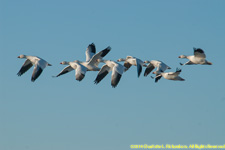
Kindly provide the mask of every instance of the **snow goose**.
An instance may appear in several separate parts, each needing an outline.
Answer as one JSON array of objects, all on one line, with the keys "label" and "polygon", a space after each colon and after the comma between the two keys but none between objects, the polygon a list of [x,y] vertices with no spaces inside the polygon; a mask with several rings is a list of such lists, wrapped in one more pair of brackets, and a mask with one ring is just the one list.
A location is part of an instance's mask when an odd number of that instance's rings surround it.
[{"label": "snow goose", "polygon": [[126,67],[125,70],[126,72],[132,65],[137,66],[137,70],[138,76],[139,77],[142,71],[142,66],[148,67],[147,66],[142,60],[141,60],[135,57],[129,56],[127,56],[126,59],[122,58],[118,59],[117,62],[125,61],[124,62],[124,67]]},{"label": "snow goose", "polygon": [[54,77],[58,77],[69,72],[73,70],[75,70],[75,76],[76,80],[81,81],[85,76],[85,74],[87,70],[87,68],[82,65],[77,61],[70,62],[64,61],[63,61],[59,64],[65,65],[69,65],[66,67],[56,76]]},{"label": "snow goose", "polygon": [[211,65],[213,64],[205,59],[206,57],[206,56],[203,50],[199,48],[193,48],[194,50],[194,55],[189,56],[183,55],[181,55],[177,58],[182,58],[189,59],[189,61],[183,64],[181,62],[180,65],[192,65],[196,64],[207,65]]},{"label": "snow goose", "polygon": [[81,61],[78,60],[78,62],[87,68],[87,71],[98,71],[101,69],[98,66],[101,61],[98,60],[100,60],[105,56],[108,54],[111,49],[111,47],[109,46],[103,50],[99,52],[96,54],[95,55],[96,51],[96,48],[94,43],[91,44],[90,43],[85,53],[86,55],[86,60],[85,62]]},{"label": "snow goose", "polygon": [[[108,53],[111,49],[111,47],[108,47],[101,51],[96,54],[95,55],[96,51],[95,45],[93,42],[91,45],[90,43],[86,50],[85,55],[86,53],[86,60],[85,62],[77,60],[73,61],[73,63],[71,62],[73,64],[74,68],[73,67],[69,65],[69,62],[65,62],[62,64],[67,65],[68,63],[68,66],[63,69],[57,76],[53,76],[53,77],[57,77],[64,74],[69,72],[75,69],[77,74],[78,73],[85,72],[83,75],[83,78],[78,78],[76,77],[77,80],[80,81],[84,78],[86,71],[98,71],[101,69],[98,66],[100,62],[100,61],[104,56],[108,54]],[[77,66],[77,70],[76,68]],[[80,76],[82,76],[81,74]],[[75,63],[77,64],[74,64]]]},{"label": "snow goose", "polygon": [[[179,75],[181,71],[182,70],[177,68],[176,71],[177,72],[169,72],[165,73],[161,71],[155,78],[156,78],[155,82],[159,82],[157,81],[163,76],[165,79],[179,81],[183,81],[186,79],[181,78]],[[153,74],[156,74],[156,72],[153,72]]]},{"label": "snow goose", "polygon": [[157,68],[156,73],[155,71],[156,76],[161,72],[163,72],[167,69],[171,69],[171,68],[161,61],[156,60],[152,60],[150,61],[144,61],[144,63],[149,63],[147,66],[146,70],[145,71],[144,76],[146,76],[155,68]]},{"label": "snow goose", "polygon": [[46,66],[52,66],[52,65],[48,63],[48,62],[41,58],[36,56],[20,55],[21,56],[17,56],[19,57],[17,58],[26,59],[25,63],[23,64],[21,68],[17,74],[19,76],[23,75],[26,71],[28,71],[34,64],[34,69],[32,74],[31,81],[34,82],[40,75]]},{"label": "snow goose", "polygon": [[111,80],[111,84],[114,89],[118,84],[120,80],[125,68],[124,67],[124,66],[114,61],[108,60],[102,60],[100,61],[105,63],[105,65],[103,65],[96,78],[94,82],[96,84],[97,84],[111,71],[112,71]]}]

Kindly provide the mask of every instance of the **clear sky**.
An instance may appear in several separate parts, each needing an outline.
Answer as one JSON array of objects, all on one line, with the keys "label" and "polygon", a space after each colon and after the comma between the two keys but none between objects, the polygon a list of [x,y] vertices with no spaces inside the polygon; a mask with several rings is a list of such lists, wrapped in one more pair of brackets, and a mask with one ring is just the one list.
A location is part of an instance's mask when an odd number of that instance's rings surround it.
[{"label": "clear sky", "polygon": [[[25,0],[0,0],[0,43],[1,54],[0,103],[0,150],[85,150],[89,149],[96,150],[129,150],[131,144],[181,144],[185,145],[194,144],[225,144],[225,86],[224,71],[225,41],[225,1],[221,0],[141,0],[112,1],[102,0],[86,0],[82,1],[66,0],[62,1],[56,0],[41,0],[37,1]],[[75,81],[74,71],[57,78],[52,78],[53,75],[57,75],[65,66],[58,64],[62,61],[85,60],[85,51],[88,45],[93,42],[96,44],[97,52],[109,46],[113,48],[104,59],[116,60],[130,55],[145,60],[161,60],[171,67],[174,72],[178,66],[182,69],[180,76],[184,78],[185,82],[171,81],[162,78],[157,84],[149,76],[144,78],[143,73],[137,78],[136,68],[132,67],[123,75],[119,84],[115,89],[110,86],[110,74],[96,86],[93,82],[98,72],[88,72],[82,82]],[[30,81],[32,69],[20,77],[16,75],[25,60],[16,58],[19,54],[34,55],[43,58],[54,66],[45,68],[42,74],[34,83]],[[213,65],[180,66],[179,62],[187,62],[177,57],[182,54],[193,55],[193,47],[201,48],[205,51],[207,58]]]}]

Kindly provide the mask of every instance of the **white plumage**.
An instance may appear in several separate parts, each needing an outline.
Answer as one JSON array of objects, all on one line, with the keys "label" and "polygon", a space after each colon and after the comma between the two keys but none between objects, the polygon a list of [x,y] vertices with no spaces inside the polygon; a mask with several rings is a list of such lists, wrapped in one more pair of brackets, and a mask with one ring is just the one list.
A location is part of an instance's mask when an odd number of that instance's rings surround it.
[{"label": "white plumage", "polygon": [[114,61],[108,60],[100,60],[106,64],[104,65],[103,65],[96,78],[94,82],[96,84],[97,84],[111,71],[112,71],[111,82],[112,87],[114,87],[115,88],[118,84],[121,78],[125,68],[124,67],[124,66]]},{"label": "white plumage", "polygon": [[18,56],[18,58],[25,59],[27,60],[25,62],[17,74],[19,76],[23,75],[26,71],[28,71],[34,64],[34,69],[32,74],[31,81],[34,82],[40,75],[46,66],[52,66],[52,65],[48,63],[48,62],[41,58],[36,56],[35,56],[22,55]]}]

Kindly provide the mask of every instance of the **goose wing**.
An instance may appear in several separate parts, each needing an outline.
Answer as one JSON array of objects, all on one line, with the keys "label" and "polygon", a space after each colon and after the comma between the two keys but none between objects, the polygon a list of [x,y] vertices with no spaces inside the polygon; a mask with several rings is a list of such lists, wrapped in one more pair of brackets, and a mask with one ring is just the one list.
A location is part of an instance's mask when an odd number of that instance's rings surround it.
[{"label": "goose wing", "polygon": [[75,76],[76,80],[81,81],[85,76],[85,72],[86,74],[87,68],[86,67],[80,64],[76,64],[77,68],[76,66],[76,70],[75,73],[76,71]]},{"label": "goose wing", "polygon": [[94,82],[96,84],[98,84],[111,70],[111,69],[108,65],[104,64],[106,65],[103,65],[96,78]]},{"label": "goose wing", "polygon": [[91,65],[95,65],[93,64],[98,63],[97,60],[98,59],[102,59],[105,55],[109,54],[108,53],[111,49],[110,45],[109,47],[108,47],[94,55],[91,59],[88,64]]},{"label": "goose wing", "polygon": [[66,67],[57,75],[55,76],[57,77],[67,73],[73,70],[75,70],[69,65]]},{"label": "goose wing", "polygon": [[94,43],[90,44],[89,45],[87,48],[85,54],[86,52],[86,60],[87,62],[94,56],[96,52],[96,48]]},{"label": "goose wing", "polygon": [[124,62],[125,71],[126,71],[133,65],[131,64],[127,61]]},{"label": "goose wing", "polygon": [[36,64],[33,71],[31,79],[32,83],[33,82],[39,77],[43,70],[41,66],[37,64]]},{"label": "goose wing", "polygon": [[156,67],[151,63],[150,62],[145,70],[144,76],[146,76]]},{"label": "goose wing", "polygon": [[199,48],[193,48],[194,50],[194,55],[195,57],[206,58],[206,56],[203,50]]},{"label": "goose wing", "polygon": [[35,63],[35,65],[32,75],[31,81],[34,82],[40,75],[44,69],[48,64],[46,61],[40,58],[38,58]]},{"label": "goose wing", "polygon": [[162,76],[161,73],[159,76],[158,74],[155,78],[155,82],[159,82],[157,81],[160,80]]},{"label": "goose wing", "polygon": [[111,82],[112,87],[115,88],[118,84],[122,76],[124,69],[124,67],[122,65],[118,64],[117,64],[113,67],[112,71]]},{"label": "goose wing", "polygon": [[20,76],[30,69],[33,65],[31,61],[28,59],[27,59],[24,64],[23,64],[21,68],[17,74],[19,76]]},{"label": "goose wing", "polygon": [[139,77],[142,71],[142,61],[140,59],[136,59],[137,70],[138,76]]}]

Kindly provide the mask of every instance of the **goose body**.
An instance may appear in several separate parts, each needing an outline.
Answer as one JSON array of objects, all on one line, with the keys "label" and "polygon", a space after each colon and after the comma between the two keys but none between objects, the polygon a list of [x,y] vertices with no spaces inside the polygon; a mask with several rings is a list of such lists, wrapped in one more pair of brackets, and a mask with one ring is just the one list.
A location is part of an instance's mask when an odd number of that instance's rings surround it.
[{"label": "goose body", "polygon": [[144,61],[144,63],[149,63],[147,66],[146,70],[145,71],[144,76],[148,76],[149,73],[151,73],[151,71],[155,69],[156,68],[157,68],[156,73],[155,71],[156,76],[161,72],[163,72],[167,69],[172,69],[170,67],[161,61],[156,60],[152,60],[150,61]]},{"label": "goose body", "polygon": [[63,69],[56,77],[58,77],[73,70],[75,70],[75,76],[76,80],[81,81],[85,76],[85,74],[87,70],[87,68],[85,67],[77,61],[70,62],[64,61],[60,63],[60,64],[64,65],[69,65]]},{"label": "goose body", "polygon": [[212,65],[212,63],[206,60],[206,56],[203,50],[199,48],[193,48],[194,50],[194,55],[189,56],[183,55],[181,55],[177,58],[182,58],[189,59],[189,61],[183,64],[181,62],[180,65],[193,65],[197,64],[206,65]]},{"label": "goose body", "polygon": [[26,59],[26,60],[17,74],[19,76],[23,75],[26,71],[28,71],[34,64],[34,69],[32,74],[31,81],[33,82],[39,77],[46,66],[52,66],[52,65],[48,63],[48,62],[41,58],[36,56],[35,56],[22,55],[18,56],[18,58],[25,59]]},{"label": "goose body", "polygon": [[145,63],[141,60],[135,57],[129,56],[127,56],[126,59],[122,58],[118,59],[117,62],[125,61],[124,62],[125,71],[127,71],[133,64],[133,66],[137,66],[137,70],[138,76],[139,77],[142,71],[142,66],[143,66],[147,67]]},{"label": "goose body", "polygon": [[96,84],[98,84],[111,70],[112,72],[111,79],[111,83],[112,87],[114,87],[115,88],[118,84],[121,78],[125,68],[124,67],[124,66],[114,61],[108,60],[100,60],[106,64],[104,65],[103,65],[96,78],[94,82]]},{"label": "goose body", "polygon": [[[165,79],[177,81],[183,81],[186,79],[181,78],[179,75],[181,71],[181,69],[177,69],[176,72],[166,72],[168,73],[163,72],[159,73],[160,74],[155,77],[156,78],[155,82],[159,82],[157,81],[162,77],[166,78]],[[153,72],[154,74],[156,73],[154,72]]]}]

